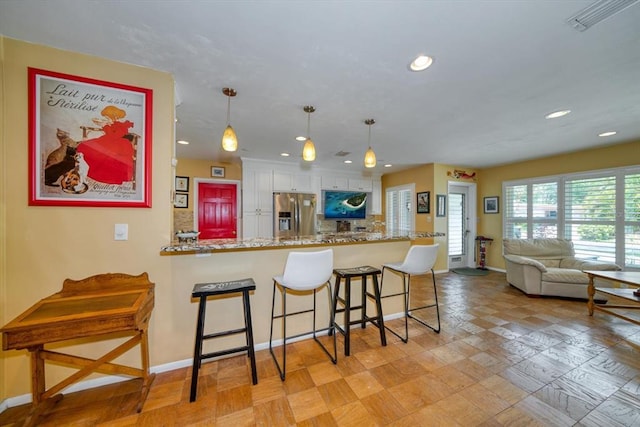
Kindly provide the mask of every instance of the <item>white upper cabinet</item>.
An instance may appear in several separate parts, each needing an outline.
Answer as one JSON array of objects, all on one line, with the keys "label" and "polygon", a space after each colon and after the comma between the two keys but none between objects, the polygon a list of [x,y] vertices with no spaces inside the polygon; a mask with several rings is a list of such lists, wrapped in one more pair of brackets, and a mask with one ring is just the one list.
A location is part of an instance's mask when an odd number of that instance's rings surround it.
[{"label": "white upper cabinet", "polygon": [[273,191],[309,192],[313,191],[312,180],[312,175],[308,174],[300,174],[288,172],[274,171],[273,174]]},{"label": "white upper cabinet", "polygon": [[243,211],[246,212],[260,211],[271,212],[273,201],[272,175],[271,171],[265,170],[252,170],[244,167],[243,172]]},{"label": "white upper cabinet", "polygon": [[321,175],[321,188],[327,190],[349,190],[349,179],[347,176],[343,176],[331,174],[332,175]]},{"label": "white upper cabinet", "polygon": [[368,192],[372,192],[373,190],[372,179],[362,179],[348,178],[348,189],[351,190],[361,191]]},{"label": "white upper cabinet", "polygon": [[373,188],[371,194],[371,215],[382,215],[382,200],[381,196],[382,192],[381,190],[382,186],[381,185],[381,181],[374,179],[372,182],[372,186]]}]

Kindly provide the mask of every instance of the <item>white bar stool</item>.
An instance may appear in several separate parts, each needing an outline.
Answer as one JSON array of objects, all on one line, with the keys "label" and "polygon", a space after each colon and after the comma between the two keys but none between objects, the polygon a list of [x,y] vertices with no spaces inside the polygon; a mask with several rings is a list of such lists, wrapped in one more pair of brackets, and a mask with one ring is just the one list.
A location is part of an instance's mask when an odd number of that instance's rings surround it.
[{"label": "white bar stool", "polygon": [[[318,343],[334,364],[337,363],[337,356],[336,335],[334,330],[335,324],[335,315],[329,279],[333,276],[333,249],[314,252],[290,252],[287,259],[283,274],[274,277],[269,349],[280,375],[281,380],[285,381],[286,365],[286,350],[287,340],[310,334],[308,332],[287,336],[286,321],[287,317],[312,312],[313,316],[313,327],[312,332],[314,340]],[[325,286],[327,290],[330,314],[329,327],[320,329],[316,329],[316,292]],[[286,303],[288,291],[308,293],[313,293],[313,308],[294,312],[287,313]],[[273,350],[273,332],[275,319],[282,319],[283,335],[283,357],[281,366]],[[329,351],[320,341],[316,333],[326,331],[333,337],[333,356]],[[282,314],[275,315],[275,295],[278,288],[282,291]]]},{"label": "white bar stool", "polygon": [[[436,285],[433,267],[437,258],[438,244],[432,245],[415,245],[411,246],[403,262],[399,263],[391,263],[383,264],[381,284],[381,293],[383,288],[385,270],[389,270],[402,275],[403,285],[403,292],[381,296],[385,298],[403,295],[404,301],[405,334],[402,336],[385,325],[385,328],[402,340],[404,343],[408,342],[408,318],[412,318],[421,324],[439,333],[441,328]],[[433,279],[433,286],[435,303],[416,307],[410,307],[410,284],[412,275],[423,275],[430,272]],[[437,326],[432,326],[426,323],[425,321],[414,316],[412,312],[423,309],[435,307],[437,318]]]}]

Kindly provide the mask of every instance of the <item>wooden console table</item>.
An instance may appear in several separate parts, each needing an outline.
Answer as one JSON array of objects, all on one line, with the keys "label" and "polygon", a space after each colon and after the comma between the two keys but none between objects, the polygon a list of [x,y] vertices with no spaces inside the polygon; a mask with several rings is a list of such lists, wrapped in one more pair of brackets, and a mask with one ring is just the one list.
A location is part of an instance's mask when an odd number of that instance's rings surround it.
[{"label": "wooden console table", "polygon": [[[31,357],[31,377],[33,404],[31,411],[24,425],[35,425],[39,416],[62,398],[61,390],[94,372],[143,378],[143,382],[137,408],[140,413],[155,374],[149,374],[148,337],[147,332],[149,321],[154,304],[154,284],[149,281],[147,273],[135,276],[125,274],[109,273],[94,276],[77,281],[69,279],[65,280],[61,291],[41,300],[2,328],[4,350],[17,349],[28,349]],[[134,336],[96,360],[43,349],[46,344],[86,337],[96,337],[107,340],[113,332],[133,332]],[[77,368],[76,372],[47,390],[45,382],[45,361],[54,362]],[[142,367],[136,368],[110,362],[124,353],[140,343]]]},{"label": "wooden console table", "polygon": [[[640,325],[640,321],[616,312],[610,309],[640,309],[640,297],[633,294],[640,286],[640,272],[606,271],[584,271],[589,276],[588,295],[588,303],[587,301],[589,315],[592,316],[595,310],[601,311],[607,313],[635,324]],[[634,305],[610,305],[596,304],[594,301],[594,296],[596,292],[600,292],[637,303]],[[594,283],[594,278],[598,278],[633,286],[633,288],[610,288],[596,287]]]}]

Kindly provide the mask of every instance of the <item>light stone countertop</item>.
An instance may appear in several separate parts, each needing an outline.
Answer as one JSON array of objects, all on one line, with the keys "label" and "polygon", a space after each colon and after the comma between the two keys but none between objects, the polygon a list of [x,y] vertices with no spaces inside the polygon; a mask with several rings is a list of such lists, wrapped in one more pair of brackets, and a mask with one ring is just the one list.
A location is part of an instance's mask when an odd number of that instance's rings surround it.
[{"label": "light stone countertop", "polygon": [[161,248],[160,255],[184,255],[200,253],[230,252],[235,251],[281,249],[293,247],[303,247],[326,246],[403,241],[412,240],[423,238],[444,237],[445,233],[421,232],[344,232],[340,233],[325,233],[308,236],[281,238],[224,239],[198,240],[192,243],[183,243],[176,241],[171,244]]}]

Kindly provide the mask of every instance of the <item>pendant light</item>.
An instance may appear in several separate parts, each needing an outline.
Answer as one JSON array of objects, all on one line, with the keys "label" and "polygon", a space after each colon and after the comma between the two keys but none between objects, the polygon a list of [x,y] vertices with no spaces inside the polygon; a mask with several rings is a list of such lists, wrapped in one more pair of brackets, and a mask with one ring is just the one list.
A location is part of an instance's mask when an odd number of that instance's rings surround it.
[{"label": "pendant light", "polygon": [[304,144],[302,156],[303,156],[303,160],[308,161],[314,161],[316,156],[315,147],[313,142],[310,137],[310,116],[316,109],[312,106],[304,106],[303,109],[308,115],[307,136],[305,144]]},{"label": "pendant light", "polygon": [[368,149],[365,154],[364,161],[364,166],[367,168],[372,168],[376,166],[376,157],[374,152],[371,147],[371,126],[375,123],[375,119],[367,119],[363,122],[369,127],[368,138]]},{"label": "pendant light", "polygon": [[223,134],[222,139],[222,148],[226,151],[232,152],[237,150],[238,144],[236,133],[230,124],[230,103],[231,97],[237,96],[237,92],[232,88],[223,88],[222,93],[228,97],[227,122],[227,126]]}]

